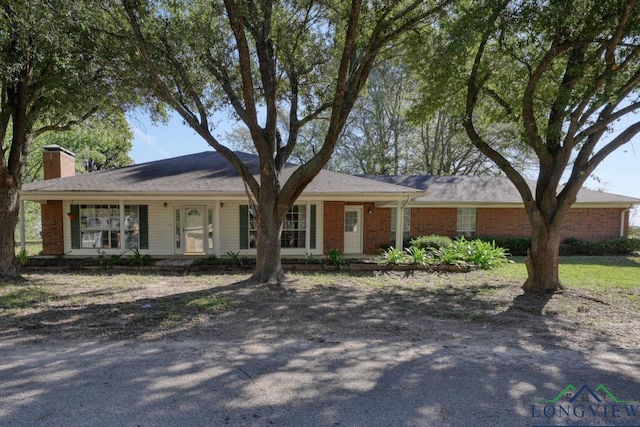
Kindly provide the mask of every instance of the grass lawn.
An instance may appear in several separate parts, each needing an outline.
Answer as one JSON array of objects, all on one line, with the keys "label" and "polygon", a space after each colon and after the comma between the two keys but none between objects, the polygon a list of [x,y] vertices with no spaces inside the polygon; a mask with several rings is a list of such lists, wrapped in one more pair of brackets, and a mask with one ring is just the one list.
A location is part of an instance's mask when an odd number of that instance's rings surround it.
[{"label": "grass lawn", "polygon": [[[573,257],[560,257],[560,279],[565,286],[586,288],[597,290],[605,290],[611,287],[622,288],[640,288],[640,257],[624,257],[620,256],[602,257],[577,256]],[[518,279],[524,281],[526,277],[526,269],[524,265],[524,257],[513,257],[514,264],[509,264],[501,268],[491,271],[499,277]]]},{"label": "grass lawn", "polygon": [[169,333],[202,331],[217,336],[272,332],[278,336],[300,333],[300,329],[330,331],[339,334],[387,333],[391,329],[397,334],[406,333],[434,319],[450,319],[485,322],[497,325],[546,324],[575,333],[575,328],[583,328],[608,336],[638,336],[640,328],[640,257],[569,257],[561,259],[560,276],[567,289],[551,296],[523,296],[521,286],[527,276],[522,257],[496,270],[463,273],[395,272],[332,272],[290,273],[282,289],[249,283],[246,272],[219,274],[170,275],[122,274],[107,271],[98,273],[27,274],[28,283],[0,285],[0,330],[10,330],[21,334],[105,337],[156,337]]}]

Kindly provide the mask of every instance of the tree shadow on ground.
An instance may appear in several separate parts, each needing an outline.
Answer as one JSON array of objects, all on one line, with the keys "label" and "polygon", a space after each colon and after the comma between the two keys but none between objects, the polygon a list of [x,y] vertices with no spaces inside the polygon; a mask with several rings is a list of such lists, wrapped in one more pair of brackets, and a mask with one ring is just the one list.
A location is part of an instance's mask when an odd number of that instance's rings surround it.
[{"label": "tree shadow on ground", "polygon": [[[619,399],[633,399],[639,387],[637,348],[621,349],[611,336],[589,341],[557,332],[575,326],[572,321],[541,314],[555,296],[520,295],[519,284],[494,284],[484,281],[458,286],[426,288],[406,286],[377,288],[335,284],[348,280],[339,276],[333,281],[304,289],[294,282],[277,289],[242,280],[194,291],[118,303],[53,307],[18,317],[10,324],[11,315],[3,315],[0,322],[3,331],[0,347],[0,425],[183,425],[214,425],[259,426],[277,425],[424,426],[492,425],[497,426],[555,424],[556,418],[534,416],[542,413],[538,401],[553,398],[568,385],[606,385]],[[227,299],[233,303],[209,312],[206,302]],[[596,425],[601,419],[577,419]],[[300,276],[292,281],[311,281],[311,277]],[[16,335],[38,340],[26,343]]]}]

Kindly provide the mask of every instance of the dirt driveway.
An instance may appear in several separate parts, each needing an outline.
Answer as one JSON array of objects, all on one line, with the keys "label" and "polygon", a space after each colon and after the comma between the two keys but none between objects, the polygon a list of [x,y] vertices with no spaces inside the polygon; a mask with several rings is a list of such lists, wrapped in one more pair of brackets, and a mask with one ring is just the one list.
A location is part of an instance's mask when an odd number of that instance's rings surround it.
[{"label": "dirt driveway", "polygon": [[[0,426],[272,426],[463,426],[640,425],[640,365],[638,315],[630,312],[622,318],[608,302],[578,291],[550,298],[523,298],[515,281],[488,284],[480,273],[459,279],[470,283],[438,285],[436,276],[397,276],[329,279],[292,276],[285,288],[273,289],[247,283],[243,277],[136,277],[117,277],[31,277],[43,301],[40,309],[15,310],[0,322]],[[571,301],[585,308],[570,308]]]}]

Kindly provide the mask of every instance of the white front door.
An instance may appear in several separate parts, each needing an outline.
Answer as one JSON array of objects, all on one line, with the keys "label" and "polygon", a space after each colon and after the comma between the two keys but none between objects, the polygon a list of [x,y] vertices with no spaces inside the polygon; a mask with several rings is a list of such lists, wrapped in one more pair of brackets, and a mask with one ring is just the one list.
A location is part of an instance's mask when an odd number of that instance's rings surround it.
[{"label": "white front door", "polygon": [[345,206],[344,231],[344,254],[362,254],[362,214],[363,210],[362,206]]},{"label": "white front door", "polygon": [[205,211],[203,207],[188,207],[184,209],[184,243],[185,241],[184,250],[185,253],[204,253],[205,231]]}]

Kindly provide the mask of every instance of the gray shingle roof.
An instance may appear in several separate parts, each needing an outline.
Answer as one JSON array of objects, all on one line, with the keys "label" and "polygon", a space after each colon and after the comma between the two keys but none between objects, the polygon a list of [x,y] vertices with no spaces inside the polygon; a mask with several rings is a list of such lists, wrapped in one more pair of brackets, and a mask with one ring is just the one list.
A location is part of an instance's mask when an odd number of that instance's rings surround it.
[{"label": "gray shingle roof", "polygon": [[[39,192],[79,192],[148,193],[152,192],[171,193],[245,193],[245,187],[239,174],[223,156],[213,151],[205,152],[113,169],[25,184],[22,189],[22,193]],[[308,186],[303,193],[341,193],[372,194],[423,193],[415,189],[335,172],[322,170]],[[236,153],[257,178],[259,168],[259,160],[257,156],[245,153]],[[283,179],[287,179],[297,166],[289,163],[283,172]]]},{"label": "gray shingle roof", "polygon": [[[440,203],[463,204],[485,204],[489,203],[506,204],[523,204],[519,193],[509,179],[505,177],[467,176],[433,176],[425,175],[391,176],[365,175],[364,177],[380,181],[414,188],[426,191],[427,194],[414,200],[413,203],[422,204],[436,204]],[[582,188],[578,194],[576,204],[640,204],[640,199]],[[535,181],[527,181],[533,192],[535,188]]]}]

